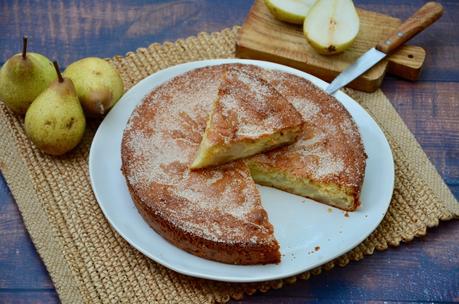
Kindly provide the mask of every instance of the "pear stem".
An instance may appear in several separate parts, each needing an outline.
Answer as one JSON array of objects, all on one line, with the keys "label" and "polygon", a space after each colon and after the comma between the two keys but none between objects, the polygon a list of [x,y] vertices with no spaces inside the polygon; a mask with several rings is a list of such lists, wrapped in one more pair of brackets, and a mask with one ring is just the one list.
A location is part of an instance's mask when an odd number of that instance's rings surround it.
[{"label": "pear stem", "polygon": [[59,69],[59,67],[57,61],[53,61],[53,64],[57,73],[58,79],[58,80],[60,83],[64,82],[64,78],[63,78]]},{"label": "pear stem", "polygon": [[26,59],[27,46],[28,38],[27,36],[23,36],[23,46],[22,55],[23,59]]}]

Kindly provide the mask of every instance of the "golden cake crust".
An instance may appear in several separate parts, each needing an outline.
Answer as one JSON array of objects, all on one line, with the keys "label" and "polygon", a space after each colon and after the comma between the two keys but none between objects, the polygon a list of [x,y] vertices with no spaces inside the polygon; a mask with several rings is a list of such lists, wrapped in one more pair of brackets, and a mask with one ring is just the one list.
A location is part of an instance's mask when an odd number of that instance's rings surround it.
[{"label": "golden cake crust", "polygon": [[275,263],[280,261],[279,246],[273,235],[273,228],[261,203],[259,194],[247,168],[241,160],[213,169],[190,171],[189,166],[201,140],[201,135],[205,128],[208,110],[216,96],[222,70],[222,66],[216,66],[194,70],[176,77],[157,88],[135,109],[129,120],[123,135],[122,146],[122,171],[126,178],[131,195],[140,213],[155,231],[178,247],[198,256],[227,263],[244,264]]},{"label": "golden cake crust", "polygon": [[278,91],[265,80],[252,73],[248,73],[242,70],[238,66],[226,65],[222,77],[217,97],[211,109],[201,144],[191,168],[195,169],[219,165],[237,159],[244,158],[294,142],[302,132],[303,126],[303,120],[300,114]]},{"label": "golden cake crust", "polygon": [[246,69],[261,76],[274,86],[302,115],[306,125],[304,134],[294,144],[251,157],[249,162],[259,167],[264,167],[268,170],[281,171],[300,179],[308,179],[315,183],[323,185],[335,185],[354,199],[350,207],[344,208],[338,205],[337,207],[351,211],[355,210],[360,204],[360,194],[365,172],[366,155],[359,131],[351,116],[341,103],[314,85],[309,81],[297,76],[279,71],[268,70],[253,66],[241,66],[241,69]]},{"label": "golden cake crust", "polygon": [[247,138],[253,140],[281,130],[302,126],[303,120],[301,116],[291,104],[273,87],[266,81],[253,73],[247,73],[238,66],[228,66],[225,70],[223,81],[219,89],[218,96],[218,100],[216,104],[215,115],[211,117],[213,127],[208,134],[208,140],[215,144],[226,144],[231,142],[243,140]]},{"label": "golden cake crust", "polygon": [[309,179],[318,183],[337,185],[354,198],[350,211],[357,208],[364,175],[366,157],[358,130],[350,115],[340,103],[317,88],[307,80],[282,72],[265,70],[256,66],[235,64],[231,66],[260,76],[277,89],[296,109],[306,122],[306,127],[299,140],[295,144],[251,157],[247,162],[235,161],[219,167],[195,171],[189,169],[201,141],[209,110],[217,95],[224,66],[215,66],[197,69],[176,77],[153,90],[134,111],[129,120],[122,139],[122,171],[125,176],[132,198],[141,214],[153,229],[176,246],[201,257],[227,263],[243,264],[276,263],[280,261],[279,246],[273,235],[273,228],[261,203],[260,198],[246,162],[276,171],[287,172],[301,179]]}]

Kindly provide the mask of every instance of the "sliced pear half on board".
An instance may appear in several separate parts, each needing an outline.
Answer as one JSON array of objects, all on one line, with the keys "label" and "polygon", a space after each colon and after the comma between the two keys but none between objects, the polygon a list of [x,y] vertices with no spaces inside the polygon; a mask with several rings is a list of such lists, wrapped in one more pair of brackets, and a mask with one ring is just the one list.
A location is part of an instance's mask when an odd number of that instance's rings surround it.
[{"label": "sliced pear half on board", "polygon": [[310,10],[304,23],[304,33],[308,41],[312,47],[322,54],[328,55],[342,52],[351,46],[359,31],[360,23],[358,14],[352,0],[318,0]]},{"label": "sliced pear half on board", "polygon": [[296,24],[303,24],[304,21],[310,9],[314,4],[317,0],[265,0],[265,3],[268,8],[273,16],[277,19],[283,21]]}]

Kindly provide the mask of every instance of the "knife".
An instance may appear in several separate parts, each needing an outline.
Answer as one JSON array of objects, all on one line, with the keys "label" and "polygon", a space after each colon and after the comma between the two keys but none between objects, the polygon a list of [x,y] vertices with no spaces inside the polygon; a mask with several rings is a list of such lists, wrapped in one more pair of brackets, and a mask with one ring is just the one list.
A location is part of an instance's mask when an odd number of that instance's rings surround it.
[{"label": "knife", "polygon": [[394,50],[439,19],[443,13],[443,7],[439,3],[433,2],[428,2],[423,6],[404,22],[387,38],[369,50],[361,56],[352,64],[337,76],[328,86],[325,91],[330,95],[337,91],[362,74],[384,58]]}]

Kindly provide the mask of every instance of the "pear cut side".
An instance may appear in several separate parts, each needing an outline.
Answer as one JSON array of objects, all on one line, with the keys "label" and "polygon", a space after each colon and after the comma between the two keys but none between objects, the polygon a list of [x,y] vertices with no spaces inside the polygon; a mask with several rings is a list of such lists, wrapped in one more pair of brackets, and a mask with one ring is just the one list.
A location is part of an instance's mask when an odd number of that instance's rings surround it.
[{"label": "pear cut side", "polygon": [[276,19],[290,23],[297,24],[303,24],[304,21],[310,9],[314,4],[317,0],[265,0],[265,4],[271,13]]},{"label": "pear cut side", "polygon": [[344,51],[351,46],[359,31],[360,23],[358,15],[352,0],[319,0],[311,9],[304,23],[304,33],[311,46],[321,54],[329,55],[339,53]]}]

